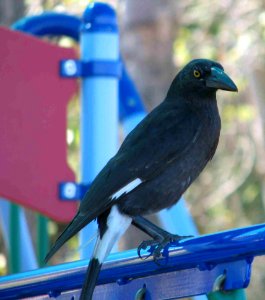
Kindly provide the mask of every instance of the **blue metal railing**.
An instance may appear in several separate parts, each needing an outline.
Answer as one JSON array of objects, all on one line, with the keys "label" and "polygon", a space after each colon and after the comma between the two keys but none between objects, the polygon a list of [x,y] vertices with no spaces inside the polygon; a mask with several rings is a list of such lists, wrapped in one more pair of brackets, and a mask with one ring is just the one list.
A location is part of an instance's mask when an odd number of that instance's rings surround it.
[{"label": "blue metal railing", "polygon": [[[251,274],[251,265],[254,257],[265,254],[265,224],[253,226],[207,235],[182,241],[168,250],[168,258],[161,258],[158,266],[146,252],[143,256],[145,260],[138,259],[135,249],[118,254],[111,254],[103,266],[93,300],[101,299],[104,292],[104,299],[133,299],[138,290],[145,285],[147,290],[146,299],[164,299],[179,298],[196,295],[205,294],[221,288],[225,291],[247,287],[249,283]],[[67,299],[79,295],[79,289],[81,288],[88,261],[84,260],[3,277],[0,280],[0,299],[12,299],[37,296],[43,295],[43,299],[50,296],[67,295]]]}]

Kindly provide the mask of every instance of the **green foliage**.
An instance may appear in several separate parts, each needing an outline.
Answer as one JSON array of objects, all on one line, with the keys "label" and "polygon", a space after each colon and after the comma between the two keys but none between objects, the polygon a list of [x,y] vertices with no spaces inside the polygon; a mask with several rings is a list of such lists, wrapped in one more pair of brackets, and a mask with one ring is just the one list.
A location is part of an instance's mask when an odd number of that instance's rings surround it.
[{"label": "green foliage", "polygon": [[77,95],[69,102],[69,103],[67,111],[67,133],[68,155],[68,162],[71,167],[75,172],[76,175],[79,180],[80,176],[80,162],[79,158],[80,138],[80,107]]},{"label": "green foliage", "polygon": [[236,122],[245,123],[252,122],[254,119],[256,115],[253,105],[245,104],[228,104],[223,108],[222,115],[222,119],[224,123]]}]

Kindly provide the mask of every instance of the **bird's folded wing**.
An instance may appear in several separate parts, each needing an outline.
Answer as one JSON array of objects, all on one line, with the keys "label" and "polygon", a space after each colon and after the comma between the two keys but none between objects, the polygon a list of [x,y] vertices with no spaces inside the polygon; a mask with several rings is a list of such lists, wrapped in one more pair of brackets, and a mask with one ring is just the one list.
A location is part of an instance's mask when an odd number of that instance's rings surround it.
[{"label": "bird's folded wing", "polygon": [[80,207],[80,211],[90,219],[90,216],[98,215],[112,205],[113,197],[117,192],[127,188],[131,191],[132,184],[137,189],[136,181],[139,184],[156,176],[160,173],[173,161],[183,158],[189,149],[195,145],[203,125],[196,115],[192,112],[180,108],[176,109],[170,109],[167,103],[163,102],[144,119],[126,138],[118,152],[107,164],[98,175],[83,200]]}]

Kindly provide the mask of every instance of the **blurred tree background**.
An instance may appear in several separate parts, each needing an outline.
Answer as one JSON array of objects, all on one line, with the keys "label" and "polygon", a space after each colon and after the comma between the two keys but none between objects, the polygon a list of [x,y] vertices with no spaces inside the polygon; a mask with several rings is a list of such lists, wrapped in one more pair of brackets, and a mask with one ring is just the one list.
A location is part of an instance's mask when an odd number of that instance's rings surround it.
[{"label": "blurred tree background", "polygon": [[[190,210],[201,233],[207,233],[264,222],[265,218],[265,134],[265,80],[265,49],[263,45],[265,38],[265,2],[261,0],[226,0],[220,1],[188,0],[184,1],[168,0],[113,0],[108,2],[117,9],[121,34],[121,50],[129,71],[141,94],[148,111],[163,99],[171,81],[179,69],[191,59],[202,57],[219,61],[239,86],[239,94],[218,92],[219,105],[222,121],[222,130],[220,142],[216,155],[207,168],[185,195]],[[81,15],[89,1],[81,0],[38,0],[32,1],[0,0],[0,24],[8,26],[24,15],[39,14],[46,10],[50,10]],[[79,145],[79,107],[77,100],[72,102],[69,108],[69,126],[68,130],[69,160],[78,175],[79,171],[78,149]],[[265,289],[265,275],[264,258],[257,258],[254,263],[252,280],[247,292],[250,300],[264,299]],[[51,223],[54,238],[64,226]],[[71,256],[70,251],[57,254],[57,262]],[[131,229],[121,245],[128,248],[128,236],[134,233]],[[136,247],[140,241],[136,239],[130,246]],[[70,249],[76,248],[76,240],[70,244]],[[61,45],[68,44],[60,40]]]}]

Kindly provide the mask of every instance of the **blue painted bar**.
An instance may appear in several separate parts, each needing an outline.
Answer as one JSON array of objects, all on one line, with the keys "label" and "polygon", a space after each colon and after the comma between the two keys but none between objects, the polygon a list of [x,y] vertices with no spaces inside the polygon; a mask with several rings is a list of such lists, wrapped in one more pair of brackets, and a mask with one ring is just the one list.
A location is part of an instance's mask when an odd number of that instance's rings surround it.
[{"label": "blue painted bar", "polygon": [[136,119],[138,120],[132,124],[134,125],[130,127],[126,130],[126,134],[127,133],[133,129],[135,125],[137,125],[142,118],[146,115],[146,111],[139,93],[135,85],[129,75],[126,68],[124,63],[123,62],[122,75],[120,79],[119,90],[119,117],[120,121],[124,123],[129,118],[133,118],[140,115],[143,117],[139,119]]},{"label": "blue painted bar", "polygon": [[37,36],[53,35],[54,36],[67,36],[72,38],[77,41],[79,40],[79,29],[81,25],[81,21],[79,17],[66,14],[57,13],[53,12],[46,12],[42,14],[35,16],[29,16],[21,19],[14,23],[12,27],[14,29],[28,33]]},{"label": "blue painted bar", "polygon": [[[216,283],[221,276],[225,276],[224,290],[230,290],[247,287],[250,279],[252,259],[256,256],[265,254],[265,224],[251,226],[203,236],[182,241],[169,250],[169,259],[163,258],[159,260],[160,265],[155,264],[151,257],[147,258],[148,253],[144,254],[145,260],[139,259],[136,255],[136,250],[131,250],[123,253],[110,255],[104,264],[100,274],[97,287],[95,291],[95,299],[103,299],[133,299],[137,291],[145,284],[148,292],[147,299],[164,299],[177,298],[208,293],[214,290],[218,290]],[[43,295],[43,299],[48,299],[49,295],[62,295],[62,299],[67,296],[78,296],[86,270],[88,260],[79,261],[8,276],[0,278],[0,299],[11,299]]]},{"label": "blue painted bar", "polygon": [[[97,76],[82,77],[81,86],[81,165],[81,183],[86,184],[91,183],[95,177],[111,157],[115,155],[118,148],[118,84],[119,78],[116,76],[107,76],[105,75]],[[119,43],[118,28],[115,11],[109,6],[103,3],[93,3],[86,8],[83,17],[83,24],[81,28],[80,42],[81,52],[81,62],[111,61],[115,64],[119,63]],[[81,248],[97,229],[97,223],[93,222],[80,232],[80,242]],[[92,253],[94,240],[87,249],[81,249],[81,258],[89,258]]]}]

